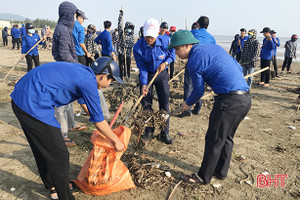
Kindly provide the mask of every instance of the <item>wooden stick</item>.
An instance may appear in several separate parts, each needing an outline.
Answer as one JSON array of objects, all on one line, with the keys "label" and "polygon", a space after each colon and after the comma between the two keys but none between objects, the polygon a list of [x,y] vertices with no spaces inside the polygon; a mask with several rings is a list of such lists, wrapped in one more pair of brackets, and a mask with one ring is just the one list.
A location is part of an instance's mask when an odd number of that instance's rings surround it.
[{"label": "wooden stick", "polygon": [[[134,105],[131,109],[127,114],[125,117],[123,122],[125,123],[129,118],[129,117],[136,108],[143,98],[144,97],[143,94],[142,94]],[[159,74],[159,70],[158,72],[157,70],[155,74],[151,80],[148,84],[146,90],[150,90],[149,89],[158,75]]]},{"label": "wooden stick", "polygon": [[168,198],[168,200],[170,200],[177,187],[182,183],[182,180],[180,181],[176,184],[174,188],[170,194]]},{"label": "wooden stick", "polygon": [[[5,82],[5,81],[8,76],[14,69],[19,63],[22,59],[21,59],[14,65],[16,66],[12,67],[12,69],[8,72],[6,76],[4,77],[3,82]],[[24,57],[32,50],[45,38],[40,39],[28,52],[24,55]]]},{"label": "wooden stick", "polygon": [[170,84],[172,81],[185,71],[185,68],[183,68],[180,72],[175,75],[172,79],[170,79],[168,83]]}]

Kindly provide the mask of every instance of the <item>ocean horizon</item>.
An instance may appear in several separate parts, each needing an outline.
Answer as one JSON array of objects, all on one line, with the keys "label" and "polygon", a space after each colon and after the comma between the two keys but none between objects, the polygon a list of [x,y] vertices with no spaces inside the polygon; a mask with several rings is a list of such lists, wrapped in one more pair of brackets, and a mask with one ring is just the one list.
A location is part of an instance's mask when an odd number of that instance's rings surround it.
[{"label": "ocean horizon", "polygon": [[[224,48],[227,52],[229,52],[231,45],[232,41],[234,40],[234,36],[217,35],[213,35],[215,39],[217,44]],[[279,60],[284,60],[284,53],[285,49],[284,46],[285,42],[291,39],[290,37],[278,37],[280,42],[280,47],[277,47],[277,53],[276,58]],[[257,38],[261,45],[262,45],[264,37],[259,36]],[[296,57],[299,58],[300,56],[300,49],[298,48],[297,47]],[[299,41],[297,41],[297,46],[299,46]],[[293,61],[295,61],[294,59]]]}]

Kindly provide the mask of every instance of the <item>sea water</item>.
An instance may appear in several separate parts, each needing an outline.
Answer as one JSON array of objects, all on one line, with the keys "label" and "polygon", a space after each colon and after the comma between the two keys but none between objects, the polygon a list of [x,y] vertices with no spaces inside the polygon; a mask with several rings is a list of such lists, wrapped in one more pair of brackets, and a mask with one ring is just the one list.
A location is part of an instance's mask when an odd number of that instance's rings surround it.
[{"label": "sea water", "polygon": [[[234,37],[232,36],[226,36],[218,35],[214,35],[214,37],[216,41],[216,43],[222,47],[228,52],[229,52],[231,45],[231,44],[234,39]],[[284,53],[285,49],[284,46],[285,42],[291,39],[290,37],[278,37],[280,41],[280,47],[277,47],[277,53],[276,58],[279,60],[283,60],[284,58]],[[297,48],[296,57],[299,58],[298,60],[297,58],[298,63],[300,60],[300,44],[297,41]],[[257,38],[261,45],[263,44],[263,41],[264,37],[257,37]]]}]

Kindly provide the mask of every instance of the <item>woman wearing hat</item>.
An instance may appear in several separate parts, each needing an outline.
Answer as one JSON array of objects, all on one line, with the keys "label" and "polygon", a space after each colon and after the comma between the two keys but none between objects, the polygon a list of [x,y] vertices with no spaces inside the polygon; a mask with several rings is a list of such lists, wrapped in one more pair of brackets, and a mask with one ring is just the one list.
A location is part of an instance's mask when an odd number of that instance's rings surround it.
[{"label": "woman wearing hat", "polygon": [[[26,54],[39,40],[40,42],[40,38],[38,34],[34,33],[35,32],[34,27],[32,24],[33,23],[27,23],[25,27],[26,27],[26,32],[28,33],[24,35],[22,39],[22,49],[21,53],[23,54],[21,57],[23,60],[26,56],[27,68],[27,72],[28,72],[32,69],[33,65],[33,61],[36,67],[40,65],[39,60],[39,55],[37,46],[34,48],[25,56],[23,55]],[[38,44],[41,45],[45,43],[42,41]],[[46,36],[44,36],[44,41],[46,38]]]},{"label": "woman wearing hat", "polygon": [[[96,29],[95,25],[91,24],[89,24],[87,28],[87,34],[85,36],[84,43],[89,54],[96,59],[99,57],[98,48],[98,44],[94,41],[95,39],[98,35],[96,33]],[[86,55],[86,66],[91,66],[93,62],[93,59],[91,57],[87,57]]]},{"label": "woman wearing hat", "polygon": [[249,92],[249,87],[243,77],[241,66],[221,47],[215,44],[198,44],[199,42],[190,31],[177,31],[172,37],[169,48],[175,48],[176,55],[183,59],[188,59],[187,66],[191,76],[193,84],[193,90],[191,94],[183,103],[181,107],[182,112],[188,109],[200,99],[204,92],[204,87],[205,83],[209,85],[216,95],[213,108],[210,114],[209,125],[205,138],[205,149],[202,163],[198,173],[183,176],[182,179],[189,183],[208,184],[211,180],[212,176],[214,175],[221,179],[225,179],[227,177],[233,146],[233,139],[238,126],[248,112],[251,106],[251,98]]}]

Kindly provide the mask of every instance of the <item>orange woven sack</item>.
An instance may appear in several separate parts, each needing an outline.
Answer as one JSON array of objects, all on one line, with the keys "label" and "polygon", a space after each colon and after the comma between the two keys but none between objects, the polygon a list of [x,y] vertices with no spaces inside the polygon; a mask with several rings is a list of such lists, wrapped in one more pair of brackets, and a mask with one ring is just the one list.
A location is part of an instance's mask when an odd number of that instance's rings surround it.
[{"label": "orange woven sack", "polygon": [[[135,188],[135,186],[128,169],[120,159],[123,153],[124,152],[117,152],[114,150],[114,146],[109,139],[96,130],[95,129],[92,135],[91,140],[94,145],[92,150],[88,158],[84,164],[75,182],[78,187],[85,193],[93,195],[105,195],[110,193],[128,189]],[[124,126],[120,126],[112,131],[120,138],[120,139],[124,144],[126,150],[128,145],[131,134],[131,130]]]}]

